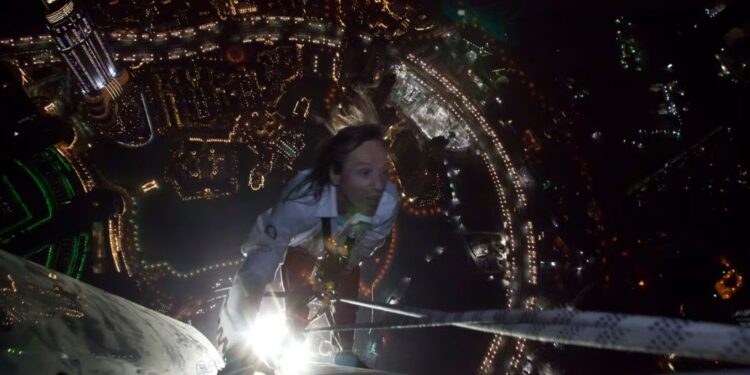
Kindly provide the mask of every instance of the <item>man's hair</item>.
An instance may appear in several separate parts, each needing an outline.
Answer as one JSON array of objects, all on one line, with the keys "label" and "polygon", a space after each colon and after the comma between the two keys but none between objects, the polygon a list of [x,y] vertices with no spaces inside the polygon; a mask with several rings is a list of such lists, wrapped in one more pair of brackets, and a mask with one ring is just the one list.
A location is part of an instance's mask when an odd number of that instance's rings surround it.
[{"label": "man's hair", "polygon": [[354,126],[360,126],[366,124],[377,124],[381,123],[378,112],[368,93],[368,88],[363,86],[354,86],[345,96],[340,104],[334,107],[330,114],[330,118],[325,125],[332,134],[336,134],[342,129]]},{"label": "man's hair", "polygon": [[340,175],[346,156],[367,141],[376,140],[383,142],[384,130],[381,125],[373,124],[365,124],[363,125],[351,126],[341,129],[332,137],[327,139],[320,144],[314,166],[309,174],[289,191],[283,200],[293,200],[312,195],[315,201],[319,200],[326,185],[330,184],[330,170]]}]

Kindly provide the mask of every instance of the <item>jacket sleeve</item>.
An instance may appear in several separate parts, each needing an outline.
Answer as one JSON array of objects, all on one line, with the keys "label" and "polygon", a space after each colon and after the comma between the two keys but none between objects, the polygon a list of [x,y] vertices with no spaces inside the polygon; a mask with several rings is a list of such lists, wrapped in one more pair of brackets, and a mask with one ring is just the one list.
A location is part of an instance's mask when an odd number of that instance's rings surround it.
[{"label": "jacket sleeve", "polygon": [[241,251],[246,258],[245,262],[248,263],[248,273],[259,276],[268,282],[272,281],[275,271],[283,261],[289,244],[294,235],[307,229],[310,224],[311,211],[315,207],[303,202],[283,199],[290,188],[295,185],[295,177],[282,192],[281,197],[274,207],[264,212],[257,217],[246,240],[241,247]]}]

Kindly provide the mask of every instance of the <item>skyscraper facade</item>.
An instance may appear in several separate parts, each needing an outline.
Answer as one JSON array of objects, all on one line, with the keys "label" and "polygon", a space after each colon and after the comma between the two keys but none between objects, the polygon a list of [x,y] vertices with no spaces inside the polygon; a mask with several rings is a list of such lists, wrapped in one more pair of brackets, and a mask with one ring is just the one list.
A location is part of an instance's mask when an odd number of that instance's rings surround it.
[{"label": "skyscraper facade", "polygon": [[146,143],[150,138],[145,97],[138,98],[127,70],[123,69],[118,71],[113,58],[92,23],[72,0],[43,0],[47,12],[46,17],[48,30],[55,42],[62,57],[77,81],[86,102],[89,116],[98,123],[100,132],[125,145],[136,146]]},{"label": "skyscraper facade", "polygon": [[46,15],[48,30],[55,41],[63,58],[74,75],[83,93],[88,96],[98,96],[103,90],[113,97],[117,97],[122,90],[120,82],[125,71],[118,73],[111,55],[107,50],[100,36],[91,23],[76,6],[72,1],[51,0],[53,1],[44,1],[48,14]]}]

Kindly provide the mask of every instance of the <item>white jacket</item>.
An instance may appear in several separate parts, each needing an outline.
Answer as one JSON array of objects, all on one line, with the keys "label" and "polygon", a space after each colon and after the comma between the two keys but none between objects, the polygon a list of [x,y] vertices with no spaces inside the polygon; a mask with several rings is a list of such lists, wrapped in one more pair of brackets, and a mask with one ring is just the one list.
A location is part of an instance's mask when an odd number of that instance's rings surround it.
[{"label": "white jacket", "polygon": [[[384,243],[394,224],[398,212],[399,198],[397,188],[389,180],[382,195],[375,213],[372,217],[357,214],[342,223],[337,218],[336,186],[328,185],[323,189],[320,199],[316,202],[311,195],[299,197],[292,200],[284,200],[291,189],[301,182],[312,170],[308,169],[300,172],[288,183],[274,207],[259,215],[250,233],[241,250],[252,269],[251,273],[259,276],[268,282],[272,281],[276,270],[283,261],[289,246],[306,248],[309,253],[316,256],[323,252],[321,217],[331,217],[331,233],[337,240],[352,237],[355,241],[351,250],[347,269],[351,269],[370,256]],[[306,187],[302,186],[299,192],[304,192]]]}]

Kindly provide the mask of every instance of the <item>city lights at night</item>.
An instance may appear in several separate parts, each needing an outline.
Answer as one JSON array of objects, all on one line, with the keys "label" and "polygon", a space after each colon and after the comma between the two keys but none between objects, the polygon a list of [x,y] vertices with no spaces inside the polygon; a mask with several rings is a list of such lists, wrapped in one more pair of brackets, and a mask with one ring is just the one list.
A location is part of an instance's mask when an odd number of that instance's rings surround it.
[{"label": "city lights at night", "polygon": [[750,111],[750,2],[738,0],[712,0],[651,2],[414,0],[40,0],[2,5],[0,28],[0,165],[0,373],[391,374],[651,374],[750,371],[750,289],[745,284],[750,265],[746,231],[750,201]]}]

